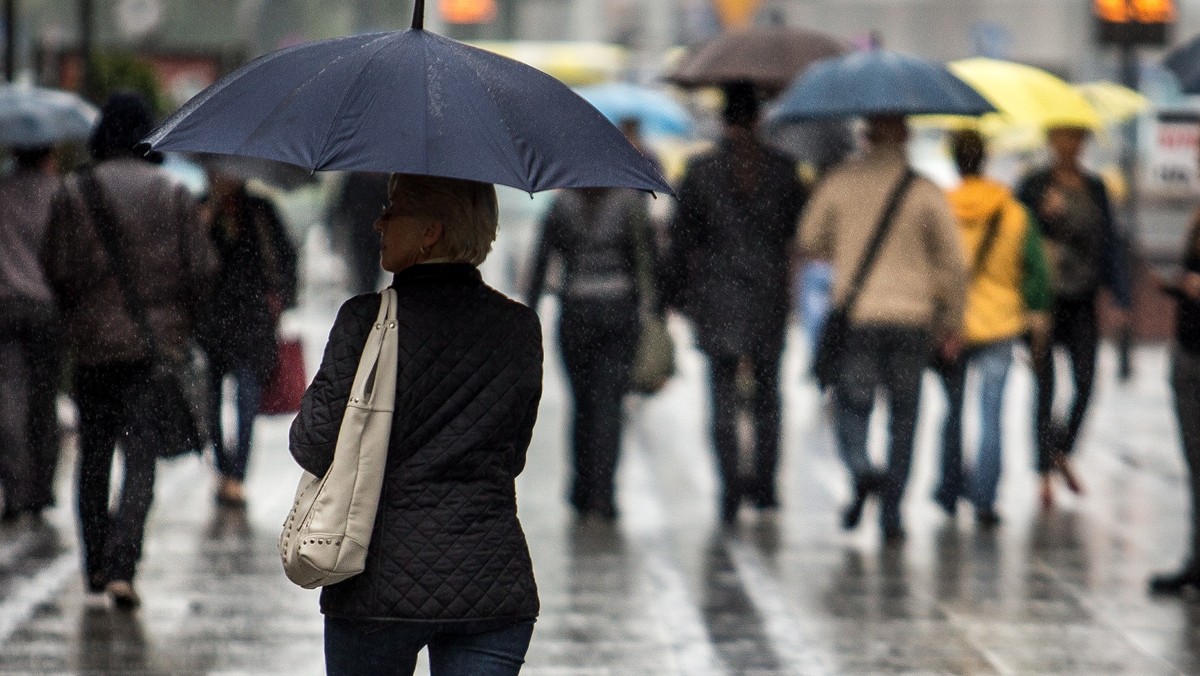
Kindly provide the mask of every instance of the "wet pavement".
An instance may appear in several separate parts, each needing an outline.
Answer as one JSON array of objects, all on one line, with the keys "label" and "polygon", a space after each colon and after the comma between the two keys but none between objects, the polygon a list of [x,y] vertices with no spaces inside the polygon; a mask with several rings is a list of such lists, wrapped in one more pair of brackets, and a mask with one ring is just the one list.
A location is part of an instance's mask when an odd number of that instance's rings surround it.
[{"label": "wet pavement", "polygon": [[[881,547],[870,509],[859,532],[839,531],[837,509],[849,495],[816,391],[801,382],[802,348],[798,332],[785,363],[785,459],[781,474],[783,509],[773,516],[744,511],[735,530],[718,528],[712,460],[707,446],[704,363],[692,349],[681,351],[679,376],[658,397],[629,401],[630,420],[619,479],[621,519],[616,525],[575,521],[563,503],[567,403],[553,341],[553,302],[547,302],[547,389],[527,468],[519,483],[521,514],[532,548],[544,605],[524,673],[539,676],[714,676],[724,674],[1165,674],[1200,673],[1200,602],[1149,597],[1144,590],[1149,572],[1177,565],[1185,544],[1187,513],[1183,477],[1166,383],[1166,351],[1152,346],[1138,350],[1134,381],[1117,384],[1112,351],[1105,349],[1096,403],[1077,462],[1088,493],[1077,499],[1060,487],[1058,507],[1048,514],[1038,510],[1028,434],[1031,383],[1022,364],[1010,381],[1006,463],[999,507],[1005,523],[993,532],[978,529],[966,508],[952,523],[930,502],[936,431],[944,407],[935,380],[928,379],[913,479],[905,506],[909,538],[898,546]],[[212,501],[213,477],[198,457],[162,462],[138,586],[145,605],[132,615],[118,612],[84,593],[78,568],[68,462],[56,507],[42,524],[0,529],[0,674],[322,674],[321,620],[314,593],[290,585],[279,568],[274,542],[300,472],[286,454],[287,417],[260,419],[245,511],[218,508]],[[336,305],[336,284],[315,291],[292,325],[305,336],[310,366],[315,366]],[[686,325],[673,323],[678,339],[688,341]]]}]

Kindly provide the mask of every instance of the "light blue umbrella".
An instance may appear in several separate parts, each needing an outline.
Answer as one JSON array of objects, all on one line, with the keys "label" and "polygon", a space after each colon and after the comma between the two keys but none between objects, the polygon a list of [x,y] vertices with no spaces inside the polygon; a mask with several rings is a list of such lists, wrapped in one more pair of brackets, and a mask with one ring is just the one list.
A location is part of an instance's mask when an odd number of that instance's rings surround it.
[{"label": "light blue umbrella", "polygon": [[638,121],[644,134],[652,136],[687,136],[691,133],[693,122],[687,110],[670,96],[658,90],[623,82],[616,82],[577,88],[576,92],[617,125],[625,119],[634,119]]},{"label": "light blue umbrella", "polygon": [[13,85],[0,85],[0,145],[12,147],[31,147],[48,146],[67,141],[85,140],[89,137],[99,115],[98,109],[77,95],[67,91],[17,84]]},{"label": "light blue umbrella", "polygon": [[871,50],[818,61],[796,79],[783,94],[771,117],[778,121],[796,121],[833,118],[929,114],[978,115],[995,111],[994,107],[970,86],[951,73],[944,65],[916,57],[883,50]]}]

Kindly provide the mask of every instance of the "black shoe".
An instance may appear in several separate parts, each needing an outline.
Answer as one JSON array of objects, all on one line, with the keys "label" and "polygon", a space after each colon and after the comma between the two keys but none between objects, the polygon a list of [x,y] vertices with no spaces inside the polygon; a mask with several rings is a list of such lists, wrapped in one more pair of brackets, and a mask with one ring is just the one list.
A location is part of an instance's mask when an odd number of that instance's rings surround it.
[{"label": "black shoe", "polygon": [[959,496],[944,488],[938,488],[932,496],[934,501],[943,511],[948,517],[952,519],[956,517],[958,501]]},{"label": "black shoe", "polygon": [[903,543],[906,538],[906,532],[903,527],[897,525],[893,526],[887,526],[882,529],[882,537],[884,545],[897,545]]},{"label": "black shoe", "polygon": [[722,497],[720,504],[720,514],[721,522],[725,525],[732,525],[736,523],[738,515],[741,500],[740,496],[733,494],[727,494]]},{"label": "black shoe", "polygon": [[854,488],[855,494],[850,504],[842,512],[842,526],[844,530],[853,530],[859,525],[867,499],[873,494],[878,492],[882,484],[882,477],[877,473],[872,471],[856,478]]},{"label": "black shoe", "polygon": [[1158,594],[1180,594],[1189,589],[1195,591],[1200,590],[1200,571],[1190,565],[1177,572],[1153,576],[1148,584],[1150,592]]},{"label": "black shoe", "polygon": [[1001,516],[993,509],[980,509],[976,511],[976,521],[979,526],[986,529],[994,528],[1000,525],[1002,521]]},{"label": "black shoe", "polygon": [[756,490],[748,497],[752,506],[756,509],[762,511],[779,509],[780,504],[774,489],[767,489],[765,490]]}]

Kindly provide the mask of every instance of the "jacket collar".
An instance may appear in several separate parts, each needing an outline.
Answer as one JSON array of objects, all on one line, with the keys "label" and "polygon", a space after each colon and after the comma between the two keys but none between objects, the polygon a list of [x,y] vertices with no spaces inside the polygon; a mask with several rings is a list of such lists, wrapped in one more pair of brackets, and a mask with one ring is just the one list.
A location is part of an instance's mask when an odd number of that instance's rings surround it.
[{"label": "jacket collar", "polygon": [[476,267],[468,263],[431,263],[414,265],[395,274],[393,278],[392,287],[396,288],[410,284],[451,283],[464,284],[482,281],[482,276]]}]

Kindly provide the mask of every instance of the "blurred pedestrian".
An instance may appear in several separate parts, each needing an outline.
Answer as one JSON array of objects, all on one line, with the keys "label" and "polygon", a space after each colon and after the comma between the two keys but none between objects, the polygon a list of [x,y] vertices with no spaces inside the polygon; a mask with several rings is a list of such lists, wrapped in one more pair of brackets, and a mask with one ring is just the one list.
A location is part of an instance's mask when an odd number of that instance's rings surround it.
[{"label": "blurred pedestrian", "polygon": [[345,174],[337,197],[328,218],[332,231],[332,239],[338,248],[342,250],[349,272],[351,291],[355,294],[363,294],[378,291],[383,270],[379,263],[379,240],[373,224],[383,205],[382,201],[388,193],[388,175],[383,173],[350,172]]},{"label": "blurred pedestrian", "polygon": [[[779,373],[791,300],[790,246],[807,194],[792,160],[764,144],[757,136],[760,104],[753,86],[747,82],[725,87],[725,134],[715,149],[689,161],[678,194],[678,206],[670,234],[666,286],[667,300],[693,320],[699,348],[707,355],[710,369],[712,444],[717,457],[721,483],[719,505],[722,522],[733,523],[744,499],[760,510],[778,508],[776,476],[779,460],[781,413]],[[741,476],[738,416],[744,401],[754,427],[751,470],[747,476]]]},{"label": "blurred pedestrian", "polygon": [[[271,202],[249,193],[243,180],[215,166],[209,168],[210,201],[205,211],[208,231],[221,261],[213,291],[203,310],[197,326],[197,340],[209,358],[211,429],[210,433],[218,476],[217,503],[229,506],[245,505],[244,483],[253,437],[253,429],[265,385],[277,363],[277,329],[282,309],[296,305],[296,252]],[[232,379],[236,392],[236,442],[229,447],[221,415],[225,379]]]},{"label": "blurred pedestrian", "polygon": [[[1070,462],[1092,393],[1100,334],[1096,306],[1100,290],[1108,287],[1117,303],[1119,323],[1126,324],[1131,303],[1131,287],[1125,251],[1116,227],[1107,190],[1101,178],[1087,172],[1079,162],[1089,132],[1078,128],[1053,128],[1046,132],[1053,157],[1052,166],[1032,172],[1019,183],[1017,196],[1040,220],[1051,274],[1053,296],[1050,349],[1036,351],[1034,367],[1037,383],[1037,469],[1041,475],[1040,500],[1044,509],[1053,507],[1052,471],[1059,473],[1072,493],[1083,493],[1083,488]],[[1070,360],[1075,388],[1067,419],[1060,422],[1052,412],[1056,384],[1054,347],[1064,348]]]},{"label": "blurred pedestrian", "polygon": [[[967,279],[957,223],[942,191],[929,180],[914,176],[906,158],[907,125],[903,117],[879,117],[868,120],[867,139],[871,146],[864,156],[833,170],[817,189],[800,226],[801,247],[810,254],[832,261],[835,271],[834,296],[836,308],[844,304],[850,286],[891,199],[896,203],[878,254],[849,317],[851,327],[833,389],[835,430],[842,457],[853,480],[854,499],[842,515],[846,530],[858,526],[867,497],[878,492],[881,502],[881,528],[886,541],[903,538],[901,502],[910,470],[923,371],[934,348],[944,360],[958,359]],[[868,425],[879,387],[886,391],[889,410],[889,447],[886,472],[875,468],[867,452]]]},{"label": "blurred pedestrian", "polygon": [[571,439],[572,471],[568,500],[579,516],[595,515],[607,520],[616,519],[615,476],[619,458],[623,421],[622,401],[628,390],[641,327],[640,314],[644,301],[657,296],[655,279],[653,237],[644,193],[606,188],[559,191],[544,220],[535,258],[527,304],[535,309],[543,290],[548,263],[556,255],[564,272],[560,290],[559,345],[570,386],[574,408]]},{"label": "blurred pedestrian", "polygon": [[1188,559],[1179,571],[1155,576],[1150,583],[1151,590],[1160,593],[1179,593],[1186,589],[1200,590],[1200,212],[1196,213],[1184,250],[1184,269],[1177,284],[1168,286],[1168,291],[1177,298],[1176,337],[1171,380],[1182,448],[1190,479],[1191,515],[1191,548]]},{"label": "blurred pedestrian", "polygon": [[12,521],[24,512],[36,515],[54,504],[54,481],[59,455],[59,434],[56,405],[60,368],[60,344],[54,296],[41,265],[49,216],[50,202],[60,183],[55,152],[51,147],[13,148],[16,171],[0,180],[0,489],[5,499],[0,521]]},{"label": "blurred pedestrian", "polygon": [[[968,295],[962,332],[965,350],[961,359],[939,363],[939,372],[946,390],[948,410],[943,429],[941,478],[934,500],[952,517],[955,513],[959,497],[967,497],[974,507],[976,521],[988,528],[1001,522],[994,503],[1001,474],[1003,396],[1014,349],[1021,336],[1033,331],[1037,345],[1044,345],[1050,304],[1049,277],[1040,234],[1035,222],[1007,187],[982,175],[987,153],[980,133],[969,129],[951,135],[951,154],[962,178],[961,185],[949,193],[949,200],[958,220],[966,260],[970,262]],[[968,370],[974,370],[978,380],[980,420],[979,442],[973,472],[963,475],[963,423]]]},{"label": "blurred pedestrian", "polygon": [[[514,479],[523,470],[540,399],[543,356],[537,314],[485,285],[476,267],[487,257],[496,234],[498,209],[493,185],[445,178],[395,174],[391,182],[390,201],[374,225],[381,237],[382,268],[395,274],[392,286],[398,294],[399,354],[396,406],[381,496],[364,572],[321,590],[321,609],[325,616],[325,660],[330,676],[413,672],[419,651],[428,646],[431,674],[517,675],[530,641],[539,604],[527,545],[517,515]],[[320,368],[291,429],[291,454],[304,469],[321,477],[331,465],[338,432],[363,346],[379,308],[378,294],[353,297],[338,312]]]},{"label": "blurred pedestrian", "polygon": [[[156,461],[160,451],[155,422],[160,416],[151,374],[156,352],[172,359],[183,359],[199,303],[203,302],[218,263],[214,250],[197,219],[197,205],[184,187],[133,149],[155,124],[149,104],[137,93],[118,92],[107,101],[89,145],[96,164],[70,176],[53,200],[45,256],[46,273],[56,294],[75,364],[73,395],[79,412],[78,510],[86,585],[92,593],[106,590],[118,607],[135,608],[140,602],[132,584],[142,551],[145,522],[152,503]],[[110,512],[110,479],[116,446],[123,458],[119,504]],[[141,325],[148,325],[154,344],[147,346]],[[128,300],[122,290],[132,286],[133,298]]]}]

